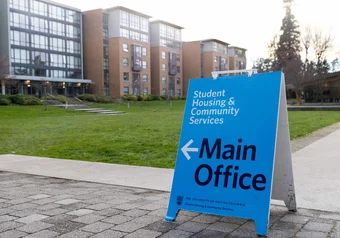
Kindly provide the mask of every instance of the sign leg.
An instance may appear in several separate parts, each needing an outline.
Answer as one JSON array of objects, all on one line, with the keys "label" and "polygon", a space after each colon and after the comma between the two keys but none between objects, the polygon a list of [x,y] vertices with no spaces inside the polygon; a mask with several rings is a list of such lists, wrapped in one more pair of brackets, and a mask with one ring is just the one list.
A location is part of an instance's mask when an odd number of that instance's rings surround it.
[{"label": "sign leg", "polygon": [[295,193],[294,186],[290,185],[292,186],[289,186],[287,195],[284,199],[284,202],[289,211],[295,212],[297,211],[297,207]]},{"label": "sign leg", "polygon": [[165,220],[169,222],[170,222],[174,221],[176,217],[179,210],[180,209],[174,208],[170,206],[168,209],[168,210]]},{"label": "sign leg", "polygon": [[258,236],[266,237],[267,235],[269,221],[269,217],[268,219],[261,219],[255,220],[256,232]]}]

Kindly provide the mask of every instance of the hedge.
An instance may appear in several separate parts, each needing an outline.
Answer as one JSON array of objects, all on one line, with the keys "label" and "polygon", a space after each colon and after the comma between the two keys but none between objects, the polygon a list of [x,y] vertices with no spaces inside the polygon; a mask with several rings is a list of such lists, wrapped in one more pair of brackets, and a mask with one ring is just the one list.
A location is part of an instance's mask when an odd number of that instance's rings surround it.
[{"label": "hedge", "polygon": [[81,100],[82,100],[90,102],[101,103],[112,103],[114,99],[112,97],[108,96],[101,95],[97,94],[84,94],[77,97]]},{"label": "hedge", "polygon": [[43,104],[41,100],[33,96],[28,95],[16,94],[18,95],[14,95],[8,96],[8,98],[12,103],[20,105],[41,105]]}]

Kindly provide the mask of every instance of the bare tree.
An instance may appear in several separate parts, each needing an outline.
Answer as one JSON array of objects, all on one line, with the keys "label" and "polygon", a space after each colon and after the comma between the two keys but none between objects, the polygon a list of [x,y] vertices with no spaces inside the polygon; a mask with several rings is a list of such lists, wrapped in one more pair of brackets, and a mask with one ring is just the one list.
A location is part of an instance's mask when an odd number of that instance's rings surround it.
[{"label": "bare tree", "polygon": [[313,35],[312,36],[312,31],[310,27],[311,26],[307,26],[305,30],[305,32],[303,36],[302,34],[302,38],[301,40],[303,48],[303,49],[305,52],[305,62],[307,62],[309,58],[308,57],[309,51],[311,47]]},{"label": "bare tree", "polygon": [[315,29],[313,36],[312,43],[315,56],[316,65],[315,72],[315,76],[316,78],[315,83],[317,90],[317,91],[322,103],[324,100],[324,86],[327,75],[330,69],[330,67],[328,63],[327,58],[329,50],[331,50],[333,46],[333,41],[332,37],[330,33],[326,34],[324,34],[322,30],[318,29]]}]

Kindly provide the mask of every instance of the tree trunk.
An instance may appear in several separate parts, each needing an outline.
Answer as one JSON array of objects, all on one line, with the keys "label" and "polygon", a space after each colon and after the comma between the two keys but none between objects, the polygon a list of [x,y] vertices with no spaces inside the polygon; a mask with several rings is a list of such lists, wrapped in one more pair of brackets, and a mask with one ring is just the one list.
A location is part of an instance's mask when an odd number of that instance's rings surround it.
[{"label": "tree trunk", "polygon": [[297,90],[295,91],[296,97],[296,99],[297,105],[301,105],[300,91],[301,90]]}]

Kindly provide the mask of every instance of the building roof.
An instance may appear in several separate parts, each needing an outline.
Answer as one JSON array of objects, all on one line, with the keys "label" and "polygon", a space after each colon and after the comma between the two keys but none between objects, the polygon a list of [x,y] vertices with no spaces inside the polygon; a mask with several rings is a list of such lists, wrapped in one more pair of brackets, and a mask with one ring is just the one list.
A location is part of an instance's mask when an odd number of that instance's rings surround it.
[{"label": "building roof", "polygon": [[247,49],[236,46],[229,46],[229,48],[233,48],[247,51]]},{"label": "building roof", "polygon": [[58,6],[71,10],[81,12],[81,9],[80,9],[67,5],[57,2],[49,0],[39,0],[42,2],[46,2],[44,3],[51,4],[57,6]]},{"label": "building roof", "polygon": [[137,11],[121,6],[114,6],[116,7],[112,7],[110,8],[104,9],[105,11],[118,10],[122,10],[136,15],[150,19],[148,18],[153,18],[150,16]]},{"label": "building roof", "polygon": [[184,29],[184,27],[179,26],[169,22],[167,22],[163,20],[154,20],[150,22],[150,24],[154,24],[159,23],[174,27],[175,28],[180,29]]},{"label": "building roof", "polygon": [[338,77],[340,77],[340,71],[335,72],[329,73],[328,72],[327,78]]},{"label": "building roof", "polygon": [[212,39],[206,39],[201,41],[204,42],[208,42],[212,41],[222,44],[227,45],[231,45],[228,43],[217,39],[211,38]]}]

